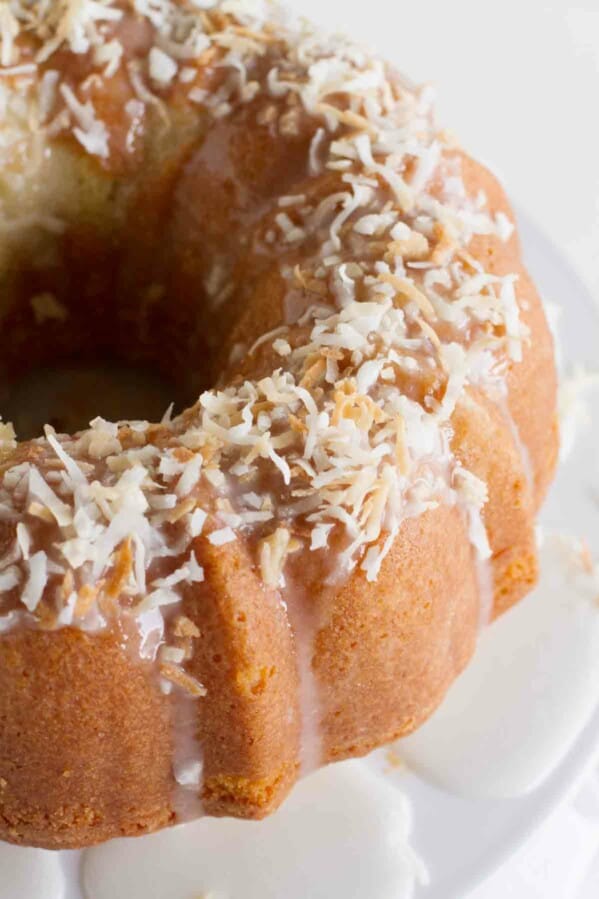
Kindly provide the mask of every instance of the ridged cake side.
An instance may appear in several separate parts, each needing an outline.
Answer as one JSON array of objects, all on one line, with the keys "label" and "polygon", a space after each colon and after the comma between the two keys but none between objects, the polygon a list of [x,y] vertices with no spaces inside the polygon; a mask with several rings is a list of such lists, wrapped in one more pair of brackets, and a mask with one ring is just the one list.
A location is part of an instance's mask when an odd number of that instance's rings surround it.
[{"label": "ridged cake side", "polygon": [[552,342],[539,298],[523,266],[511,211],[497,180],[433,125],[429,92],[416,90],[384,63],[347,41],[323,37],[269,4],[239,0],[198,5],[173,0],[36,4],[19,0],[0,10],[0,317],[4,336],[0,370],[7,385],[33,368],[72,358],[113,356],[169,373],[192,398],[215,381],[186,412],[158,423],[95,421],[86,432],[17,443],[9,425],[0,426],[0,838],[24,844],[64,849],[155,829],[200,813],[257,818],[274,811],[299,775],[326,761],[358,755],[413,730],[432,712],[472,654],[479,627],[521,598],[537,580],[534,517],[553,474],[557,452],[556,385]]}]

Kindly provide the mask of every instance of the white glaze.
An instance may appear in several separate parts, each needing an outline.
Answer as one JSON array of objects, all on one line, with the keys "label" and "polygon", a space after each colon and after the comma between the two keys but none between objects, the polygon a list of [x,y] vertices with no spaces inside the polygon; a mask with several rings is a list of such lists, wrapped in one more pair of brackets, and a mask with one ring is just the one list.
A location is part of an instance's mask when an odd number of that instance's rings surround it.
[{"label": "white glaze", "polygon": [[313,670],[314,642],[318,628],[305,587],[295,582],[287,581],[285,593],[285,602],[289,619],[294,633],[299,682],[298,696],[301,725],[299,754],[300,774],[303,778],[320,768],[322,758],[321,705],[318,684]]},{"label": "white glaze", "polygon": [[589,719],[598,701],[595,686],[599,681],[599,584],[595,576],[577,570],[564,558],[563,547],[556,539],[548,539],[541,551],[542,580],[538,589],[481,635],[475,658],[451,689],[443,705],[418,732],[396,744],[401,757],[423,777],[461,795],[502,798],[520,795],[536,788],[563,759]]},{"label": "white glaze", "polygon": [[0,899],[63,899],[66,891],[66,883],[59,854],[46,851],[17,847],[0,842]]},{"label": "white glaze", "polygon": [[310,774],[318,769],[322,761],[322,736],[320,724],[321,708],[317,682],[312,667],[314,633],[301,634],[296,630],[296,649],[300,680],[299,687],[299,695],[301,722],[300,751],[299,757],[301,777]]},{"label": "white glaze", "polygon": [[358,762],[348,762],[321,771],[302,781],[277,815],[260,823],[231,820],[202,820],[138,840],[120,840],[86,851],[83,861],[85,899],[189,899],[206,895],[213,899],[326,899],[405,899],[412,896],[416,884],[425,871],[410,844],[411,814],[407,799]]},{"label": "white glaze", "polygon": [[171,726],[174,739],[173,762],[173,771],[176,783],[173,793],[173,806],[179,821],[183,822],[192,820],[202,815],[202,804],[199,796],[201,787],[203,768],[202,751],[196,736],[198,716],[197,704],[189,698],[176,691],[170,696],[171,704]]},{"label": "white glaze", "polygon": [[493,611],[494,599],[494,576],[493,567],[490,559],[483,559],[479,557],[476,560],[476,570],[479,593],[480,610],[479,619],[481,629],[485,628],[490,624]]}]

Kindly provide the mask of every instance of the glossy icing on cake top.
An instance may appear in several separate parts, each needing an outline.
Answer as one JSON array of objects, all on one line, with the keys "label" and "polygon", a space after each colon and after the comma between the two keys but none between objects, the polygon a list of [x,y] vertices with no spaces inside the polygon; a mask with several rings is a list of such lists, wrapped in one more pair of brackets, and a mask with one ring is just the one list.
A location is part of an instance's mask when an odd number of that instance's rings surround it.
[{"label": "glossy icing on cake top", "polygon": [[[141,601],[139,615],[173,601],[176,585],[202,579],[192,552],[177,571],[146,583],[155,556],[182,555],[184,541],[199,535],[209,511],[196,502],[198,484],[209,483],[232,508],[219,510],[209,538],[215,544],[233,540],[237,529],[268,530],[257,546],[264,583],[280,587],[286,555],[301,548],[292,532],[298,518],[309,522],[311,550],[326,547],[332,528],[343,527],[349,539],[338,559],[341,569],[361,565],[373,580],[401,521],[440,501],[462,501],[476,512],[484,505],[485,487],[450,458],[448,423],[465,384],[500,384],[504,352],[518,360],[522,334],[512,277],[493,277],[467,256],[467,243],[475,233],[511,234],[512,227],[485,214],[484,197],[466,198],[457,165],[443,161],[444,139],[431,125],[428,93],[413,92],[390,75],[383,64],[351,44],[321,37],[260,4],[221,3],[212,15],[191,4],[157,3],[101,3],[31,4],[24,2],[3,9],[3,98],[8,109],[24,86],[39,92],[48,79],[39,72],[58,51],[93,57],[95,77],[107,80],[128,58],[116,32],[132,11],[151,23],[155,43],[144,60],[144,91],[170,88],[174,79],[192,102],[204,104],[218,117],[228,114],[231,105],[264,95],[265,116],[270,98],[298,98],[290,107],[299,127],[315,130],[307,163],[313,173],[336,171],[335,190],[314,206],[306,196],[282,197],[264,244],[302,246],[302,264],[283,272],[290,298],[301,284],[313,301],[295,320],[253,345],[272,348],[276,367],[264,378],[204,393],[195,407],[158,430],[142,423],[120,428],[100,421],[77,438],[57,438],[49,429],[29,460],[4,472],[3,517],[23,516],[5,591],[14,581],[29,612],[34,614],[49,578],[76,572],[77,588],[94,585],[114,567],[114,551],[120,548],[120,567],[109,590],[115,596],[129,579]],[[88,102],[61,83],[59,73],[50,115],[56,111],[85,150],[102,158],[110,157],[110,132]],[[206,76],[208,50],[227,87],[199,92],[196,81]],[[52,560],[36,551],[36,543],[47,543],[44,526],[58,527],[57,552]],[[177,547],[165,549],[160,525],[184,522]],[[263,62],[274,44],[276,61],[262,82],[251,81],[252,68]],[[483,555],[487,550],[484,533],[474,526],[473,537]],[[272,490],[246,490],[266,477]],[[414,398],[422,378],[435,387]],[[5,448],[11,448],[10,425],[4,428]],[[65,618],[74,594],[67,590]],[[375,545],[383,532],[388,536],[382,548]],[[145,102],[162,102],[149,92]],[[108,70],[97,63],[110,57]]]}]

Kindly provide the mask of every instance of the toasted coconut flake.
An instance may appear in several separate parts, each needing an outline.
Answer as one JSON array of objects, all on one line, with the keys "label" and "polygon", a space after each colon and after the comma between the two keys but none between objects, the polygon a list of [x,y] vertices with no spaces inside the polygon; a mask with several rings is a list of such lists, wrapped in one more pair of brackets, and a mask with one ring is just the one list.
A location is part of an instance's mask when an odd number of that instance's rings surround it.
[{"label": "toasted coconut flake", "polygon": [[226,527],[224,528],[215,530],[210,533],[207,538],[210,543],[215,546],[221,546],[236,540],[236,536],[235,533],[231,527]]},{"label": "toasted coconut flake", "polygon": [[47,571],[48,565],[48,558],[45,552],[38,550],[26,563],[28,574],[27,579],[21,594],[21,601],[30,612],[34,612],[37,608],[42,598],[47,583],[48,575]]},{"label": "toasted coconut flake", "polygon": [[281,580],[287,555],[292,551],[291,542],[291,534],[287,528],[279,527],[274,533],[260,541],[259,550],[259,560],[262,579],[265,585],[273,588],[281,585]]},{"label": "toasted coconut flake", "polygon": [[330,524],[321,524],[317,525],[312,529],[310,549],[313,551],[319,549],[327,547],[330,533],[334,526],[331,522]]},{"label": "toasted coconut flake", "polygon": [[124,589],[131,574],[133,566],[132,542],[129,536],[123,542],[117,552],[115,562],[112,573],[106,583],[105,590],[108,597],[117,598]]},{"label": "toasted coconut flake", "polygon": [[190,675],[179,666],[171,662],[164,662],[160,664],[160,675],[167,681],[178,687],[193,698],[201,698],[207,696],[207,690],[199,681]]},{"label": "toasted coconut flake", "polygon": [[181,615],[176,618],[173,630],[174,635],[181,638],[189,638],[193,639],[201,637],[201,633],[198,627],[187,617],[183,615]]},{"label": "toasted coconut flake", "polygon": [[21,570],[16,565],[12,565],[0,572],[0,593],[9,592],[21,583],[22,577]]},{"label": "toasted coconut flake", "polygon": [[59,498],[41,475],[39,471],[36,467],[31,467],[29,474],[29,491],[30,495],[36,497],[45,508],[56,521],[59,526],[64,527],[71,524],[73,516],[71,508]]},{"label": "toasted coconut flake", "polygon": [[315,110],[329,120],[335,120],[339,123],[347,125],[360,131],[365,132],[375,138],[379,136],[379,129],[373,123],[363,116],[346,109],[344,110],[324,102],[320,102]]},{"label": "toasted coconut flake", "polygon": [[178,66],[175,60],[158,47],[153,47],[150,51],[148,61],[150,78],[162,88],[166,87],[172,83],[178,71]]},{"label": "toasted coconut flake", "polygon": [[436,313],[432,304],[426,295],[412,282],[405,278],[400,278],[390,273],[382,273],[379,277],[382,282],[391,284],[401,295],[415,302],[426,320],[433,321],[436,319]]},{"label": "toasted coconut flake", "polygon": [[102,583],[94,585],[87,584],[82,586],[77,593],[77,598],[74,611],[76,617],[82,619],[86,617],[93,607],[97,600],[102,588]]},{"label": "toasted coconut flake", "polygon": [[196,501],[194,497],[187,497],[172,509],[156,517],[157,524],[164,521],[174,524],[179,521],[195,509]]},{"label": "toasted coconut flake", "polygon": [[52,524],[54,521],[54,517],[50,510],[40,503],[36,501],[32,501],[27,508],[27,514],[33,517],[38,518],[47,523]]},{"label": "toasted coconut flake", "polygon": [[95,155],[106,160],[110,156],[109,147],[109,134],[106,124],[97,118],[93,105],[90,101],[82,104],[68,85],[63,82],[60,86],[60,91],[77,125],[73,129],[73,134],[79,142],[90,155]]},{"label": "toasted coconut flake", "polygon": [[207,513],[200,508],[196,508],[193,512],[190,521],[190,535],[195,538],[201,534],[207,518]]}]

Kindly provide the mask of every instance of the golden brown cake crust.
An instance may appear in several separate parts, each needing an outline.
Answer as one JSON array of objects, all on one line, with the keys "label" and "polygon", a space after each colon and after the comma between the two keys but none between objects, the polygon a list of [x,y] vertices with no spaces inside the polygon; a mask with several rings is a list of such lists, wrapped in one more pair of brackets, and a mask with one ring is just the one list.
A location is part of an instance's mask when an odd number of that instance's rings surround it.
[{"label": "golden brown cake crust", "polygon": [[235,543],[216,548],[200,538],[196,555],[204,567],[206,578],[199,591],[185,603],[184,611],[200,630],[190,671],[206,686],[207,692],[198,721],[198,738],[204,747],[204,780],[202,799],[206,813],[216,815],[230,814],[252,818],[261,817],[275,809],[297,776],[300,735],[299,709],[297,704],[298,678],[292,633],[275,591],[265,590],[251,563],[247,549]]},{"label": "golden brown cake crust", "polygon": [[30,631],[3,637],[0,655],[1,812],[2,836],[9,841],[63,849],[102,841],[117,835],[134,835],[159,828],[174,820],[170,805],[171,779],[171,733],[167,709],[138,659],[128,658],[112,635],[89,636],[72,629],[48,632]]},{"label": "golden brown cake crust", "polygon": [[[20,136],[0,174],[0,215],[12,223],[0,245],[0,324],[7,335],[0,371],[6,383],[39,364],[108,353],[170,373],[193,400],[206,385],[219,382],[181,415],[160,424],[98,422],[80,435],[47,435],[18,445],[0,420],[0,839],[50,848],[71,848],[152,831],[199,812],[258,819],[276,809],[300,774],[321,763],[359,755],[412,731],[432,713],[473,652],[479,627],[528,593],[538,577],[533,519],[551,480],[557,458],[556,381],[552,341],[539,297],[522,264],[512,211],[496,178],[435,130],[424,94],[412,91],[393,71],[350,46],[303,38],[280,20],[254,19],[243,2],[200,13],[184,0],[164,3],[174,20],[152,25],[126,1],[107,4],[113,18],[78,33],[56,15],[31,28],[1,59],[13,131]],[[29,92],[52,109],[39,125],[47,153],[30,166],[35,134],[18,103]],[[17,60],[34,72],[9,73]]]},{"label": "golden brown cake crust", "polygon": [[356,575],[340,590],[323,591],[319,599],[323,620],[315,646],[315,666],[323,700],[322,724],[325,758],[332,760],[365,754],[377,746],[410,733],[430,715],[472,654],[478,628],[479,605],[478,588],[462,519],[455,509],[441,508],[405,523],[382,567],[375,596],[362,574]]}]

